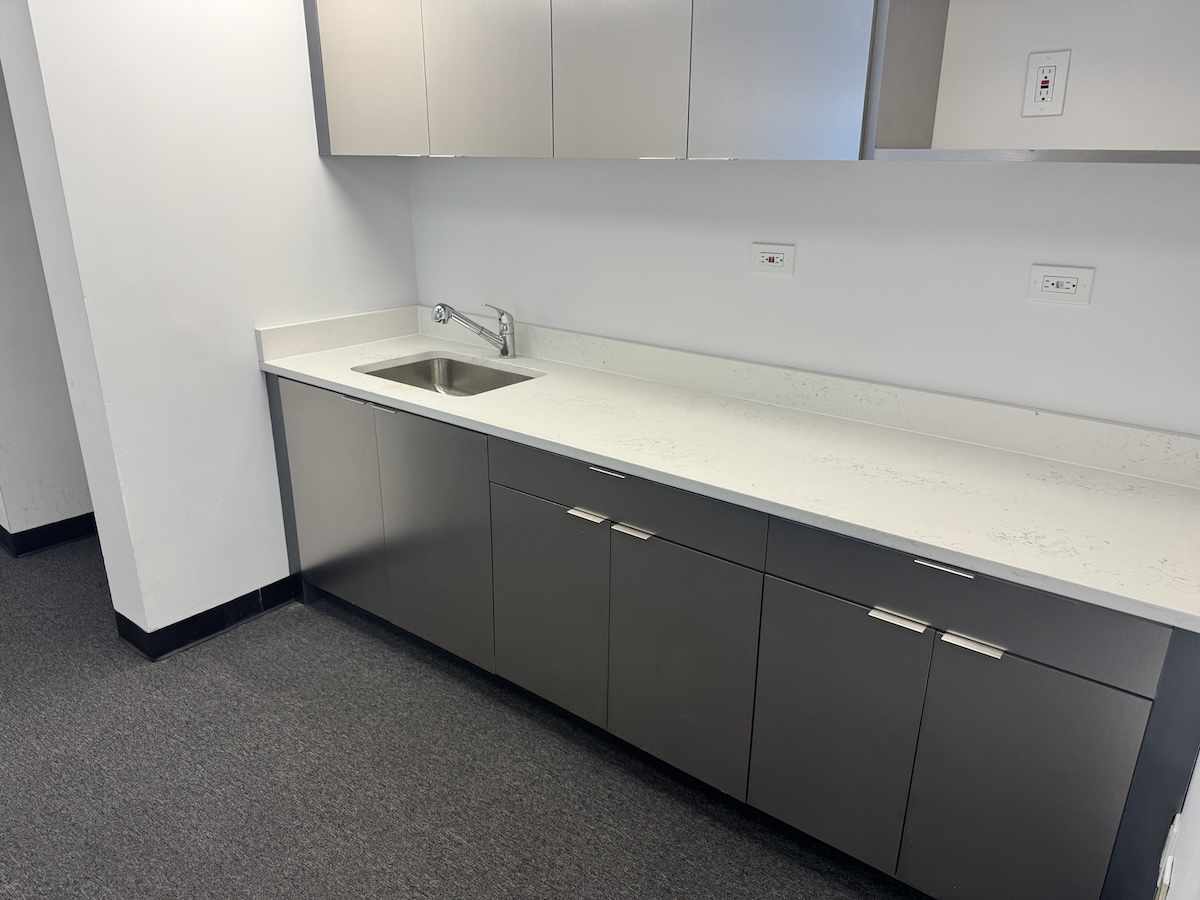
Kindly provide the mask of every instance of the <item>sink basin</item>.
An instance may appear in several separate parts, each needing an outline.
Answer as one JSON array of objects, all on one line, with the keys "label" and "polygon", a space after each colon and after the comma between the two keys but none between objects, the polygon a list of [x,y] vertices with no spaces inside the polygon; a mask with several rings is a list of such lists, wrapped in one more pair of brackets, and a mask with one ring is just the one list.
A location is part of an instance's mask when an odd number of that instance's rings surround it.
[{"label": "sink basin", "polygon": [[442,354],[427,354],[416,357],[355,368],[354,371],[451,396],[472,396],[530,380],[543,373],[490,366],[459,357]]}]

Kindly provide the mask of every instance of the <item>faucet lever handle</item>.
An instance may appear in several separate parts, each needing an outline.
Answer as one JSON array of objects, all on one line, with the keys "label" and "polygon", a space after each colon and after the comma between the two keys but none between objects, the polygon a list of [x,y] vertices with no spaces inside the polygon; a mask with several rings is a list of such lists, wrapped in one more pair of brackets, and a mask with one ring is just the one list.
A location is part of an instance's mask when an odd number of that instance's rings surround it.
[{"label": "faucet lever handle", "polygon": [[513,322],[513,318],[510,312],[493,304],[485,303],[483,305],[496,311],[498,315],[501,333],[504,333],[505,329],[511,328]]}]

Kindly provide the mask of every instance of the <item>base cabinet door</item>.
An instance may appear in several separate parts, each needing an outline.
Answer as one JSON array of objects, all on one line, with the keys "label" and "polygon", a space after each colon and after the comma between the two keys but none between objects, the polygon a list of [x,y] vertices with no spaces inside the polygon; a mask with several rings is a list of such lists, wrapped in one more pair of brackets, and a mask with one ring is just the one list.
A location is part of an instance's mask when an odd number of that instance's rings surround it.
[{"label": "base cabinet door", "polygon": [[1101,891],[1151,705],[1148,700],[1007,654],[997,658],[954,644],[946,634],[936,642],[900,858],[899,877],[938,899],[1007,900],[1018,897],[1063,900],[1097,900]]},{"label": "base cabinet door", "polygon": [[389,589],[379,614],[393,623],[461,657],[490,670],[493,663],[492,618],[492,579],[487,444],[483,435],[423,417],[396,411],[375,409]]},{"label": "base cabinet door", "polygon": [[617,525],[612,530],[612,566],[609,712],[608,729],[619,737],[730,795],[744,799],[748,767],[763,575],[747,568]]},{"label": "base cabinet door", "polygon": [[933,646],[934,630],[898,617],[879,612],[768,576],[765,582],[748,803],[886,872],[895,871]]},{"label": "base cabinet door", "polygon": [[602,517],[583,510],[575,510],[497,485],[492,486],[492,502],[496,673],[602,727],[606,718],[609,624],[609,528]]},{"label": "base cabinet door", "polygon": [[280,379],[279,390],[293,494],[298,548],[303,575],[308,582],[346,601],[379,614],[387,593],[387,576],[382,560],[383,529],[378,461],[373,410],[364,403],[327,390]]}]

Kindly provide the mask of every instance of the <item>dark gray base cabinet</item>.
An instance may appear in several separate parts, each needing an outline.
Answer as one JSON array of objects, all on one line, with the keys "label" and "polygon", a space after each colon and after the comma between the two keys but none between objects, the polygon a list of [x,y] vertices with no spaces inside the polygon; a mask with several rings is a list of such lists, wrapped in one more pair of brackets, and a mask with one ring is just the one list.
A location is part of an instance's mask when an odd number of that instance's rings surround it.
[{"label": "dark gray base cabinet", "polygon": [[390,587],[384,617],[393,623],[484,668],[493,668],[491,535],[486,439],[480,434],[407,413],[375,409],[385,539],[384,552]]},{"label": "dark gray base cabinet", "polygon": [[306,580],[317,587],[369,611],[387,617],[389,592],[387,573],[383,557],[384,538],[379,465],[373,410],[367,404],[338,394],[283,379],[278,385],[291,474],[296,537],[300,559]]},{"label": "dark gray base cabinet", "polygon": [[748,801],[752,805],[884,871],[895,872],[933,645],[934,630],[873,617],[869,609],[767,576],[765,584]]},{"label": "dark gray base cabinet", "polygon": [[285,502],[292,500],[289,542],[308,582],[507,678],[684,771],[942,900],[1007,900],[1019,898],[1150,900],[1160,845],[1191,776],[1200,736],[1191,707],[1200,640],[1164,626],[806,526],[772,519],[710,498],[282,379],[276,409]]},{"label": "dark gray base cabinet", "polygon": [[1147,700],[1007,654],[996,659],[938,640],[935,649],[898,873],[902,879],[941,900],[1010,900],[1014,898],[1052,898],[1056,900],[1095,900],[1100,896],[1151,705]]},{"label": "dark gray base cabinet", "polygon": [[608,667],[610,529],[606,521],[594,522],[570,513],[566,507],[494,484],[491,488],[494,560],[494,604],[496,673],[599,726],[605,725]]},{"label": "dark gray base cabinet", "polygon": [[757,572],[654,537],[643,540],[614,529],[612,533],[610,672],[608,728],[612,733],[728,794],[744,799],[754,698],[755,676],[763,575]]}]

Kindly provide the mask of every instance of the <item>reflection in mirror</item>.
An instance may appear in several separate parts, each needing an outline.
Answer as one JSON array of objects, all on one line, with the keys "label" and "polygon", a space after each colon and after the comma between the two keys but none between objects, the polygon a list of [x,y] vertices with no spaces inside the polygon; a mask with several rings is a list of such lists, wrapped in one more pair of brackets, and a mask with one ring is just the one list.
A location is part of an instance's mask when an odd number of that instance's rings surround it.
[{"label": "reflection in mirror", "polygon": [[1200,32],[1200,3],[1191,0],[882,0],[878,3],[871,94],[867,120],[866,155],[879,157],[990,156],[1008,158],[1200,161],[1200,57],[1195,44]]}]

